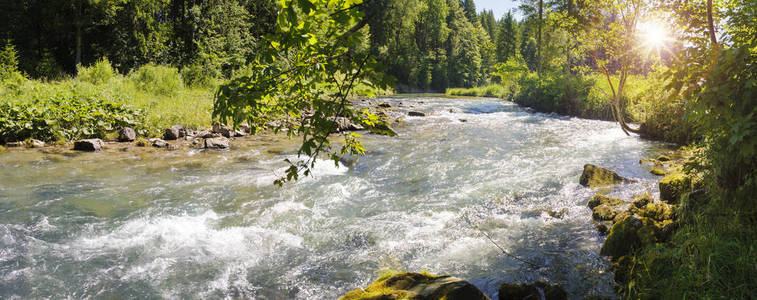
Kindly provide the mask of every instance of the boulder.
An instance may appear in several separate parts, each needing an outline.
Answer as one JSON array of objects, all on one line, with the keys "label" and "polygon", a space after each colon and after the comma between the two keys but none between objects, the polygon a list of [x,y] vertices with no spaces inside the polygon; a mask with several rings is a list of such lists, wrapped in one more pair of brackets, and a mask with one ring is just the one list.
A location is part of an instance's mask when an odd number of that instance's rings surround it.
[{"label": "boulder", "polygon": [[165,140],[176,140],[186,135],[186,132],[182,126],[178,125],[175,125],[171,127],[166,129],[164,133],[163,138]]},{"label": "boulder", "polygon": [[11,148],[23,147],[24,145],[24,143],[22,142],[18,142],[19,141],[15,142],[9,142],[5,144],[6,147]]},{"label": "boulder", "polygon": [[219,134],[225,137],[230,138],[234,136],[234,130],[230,128],[225,125],[215,122],[212,126],[212,133],[214,133]]},{"label": "boulder", "polygon": [[613,208],[607,205],[603,204],[598,206],[597,206],[592,209],[592,218],[597,221],[609,221],[614,219],[617,214],[617,211]]},{"label": "boulder", "polygon": [[667,172],[666,170],[660,167],[655,167],[649,172],[652,174],[658,176],[663,176],[668,173]]},{"label": "boulder", "polygon": [[[541,282],[537,282],[533,284],[522,284],[518,285],[512,284],[504,284],[500,286],[498,300],[513,300],[532,299],[537,300],[541,299],[550,300],[560,300],[567,299],[567,293],[560,287],[555,285],[551,285]],[[544,298],[541,297],[543,292]]]},{"label": "boulder", "polygon": [[195,132],[194,137],[197,138],[203,138],[203,139],[215,137],[210,131],[204,130],[199,131]]},{"label": "boulder", "polygon": [[595,194],[589,201],[588,199],[587,206],[591,209],[592,209],[598,206],[603,205],[612,206],[616,206],[624,204],[625,202],[621,199],[608,196],[601,194]]},{"label": "boulder", "polygon": [[645,245],[662,241],[671,235],[665,231],[672,231],[673,227],[666,229],[666,227],[672,226],[673,222],[669,220],[658,222],[650,218],[644,217],[629,216],[616,223],[610,228],[610,232],[601,248],[600,253],[602,255],[618,258],[629,254],[633,251]]},{"label": "boulder", "polygon": [[661,200],[674,204],[678,203],[682,195],[687,192],[691,191],[691,177],[683,173],[679,172],[674,173],[670,174],[660,180],[658,185],[659,187]]},{"label": "boulder", "polygon": [[246,124],[242,124],[240,125],[239,126],[240,130],[241,130],[246,133],[249,134],[251,133],[251,129],[252,129],[250,125]]},{"label": "boulder", "polygon": [[564,216],[568,211],[567,209],[561,209],[560,211],[548,210],[547,213],[550,217],[560,219],[562,219]]},{"label": "boulder", "polygon": [[670,161],[672,159],[669,156],[665,155],[659,155],[656,159],[657,161],[664,162]]},{"label": "boulder", "polygon": [[675,213],[672,205],[662,202],[657,202],[655,203],[648,203],[639,213],[641,216],[650,218],[657,221],[673,220],[675,217]]},{"label": "boulder", "polygon": [[229,149],[229,141],[227,138],[223,137],[219,137],[215,138],[211,138],[205,139],[204,144],[204,148],[207,149]]},{"label": "boulder", "polygon": [[376,106],[383,108],[388,108],[392,107],[389,103],[383,102],[381,103],[380,103]]},{"label": "boulder", "polygon": [[624,178],[613,171],[590,164],[585,164],[583,172],[580,178],[579,183],[584,186],[593,188],[608,185],[617,184],[628,180]]},{"label": "boulder", "polygon": [[33,148],[43,148],[45,147],[45,143],[42,141],[34,139],[31,139],[28,143],[28,147]]},{"label": "boulder", "polygon": [[408,112],[409,117],[410,116],[421,117],[425,117],[426,115],[425,113],[416,111],[412,111]]},{"label": "boulder", "polygon": [[131,142],[135,140],[136,138],[136,132],[133,128],[127,127],[123,127],[118,130],[118,141],[121,142]]},{"label": "boulder", "polygon": [[363,300],[372,299],[393,300],[397,299],[432,300],[489,300],[489,298],[474,286],[466,281],[461,279],[449,276],[438,276],[425,273],[414,273],[410,272],[404,273],[393,272],[382,276],[376,281],[364,289],[357,289],[349,292],[339,299],[344,300]]},{"label": "boulder", "polygon": [[92,152],[97,152],[101,150],[104,146],[104,144],[102,140],[98,139],[87,139],[83,140],[75,141],[74,146],[74,150]]},{"label": "boulder", "polygon": [[368,129],[371,133],[383,135],[392,136],[392,137],[398,135],[384,122],[378,122],[372,126],[369,126]]},{"label": "boulder", "polygon": [[601,236],[607,235],[609,229],[606,223],[597,223],[595,226],[595,228]]},{"label": "boulder", "polygon": [[348,118],[344,117],[338,117],[330,119],[335,122],[336,132],[350,131],[354,131],[366,129],[361,125],[357,124],[355,124]]},{"label": "boulder", "polygon": [[652,196],[648,193],[643,193],[645,194],[638,195],[633,198],[632,204],[637,208],[642,208],[653,201],[653,200]]},{"label": "boulder", "polygon": [[161,139],[157,138],[153,138],[149,139],[149,141],[152,146],[158,148],[166,148],[170,145],[167,142]]}]

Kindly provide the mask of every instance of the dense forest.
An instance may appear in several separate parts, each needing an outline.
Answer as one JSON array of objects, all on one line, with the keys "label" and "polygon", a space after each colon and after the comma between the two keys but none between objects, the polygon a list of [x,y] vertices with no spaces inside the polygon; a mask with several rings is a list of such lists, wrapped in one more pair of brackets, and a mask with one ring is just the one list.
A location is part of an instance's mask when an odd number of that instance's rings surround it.
[{"label": "dense forest", "polygon": [[366,154],[357,133],[343,133],[343,147],[332,147],[335,118],[345,118],[381,134],[394,134],[385,121],[372,112],[356,109],[349,102],[355,97],[400,93],[426,92],[499,97],[542,112],[617,122],[624,133],[679,145],[695,155],[679,167],[685,184],[675,216],[675,234],[648,243],[635,236],[638,246],[612,259],[617,270],[629,270],[618,280],[618,291],[627,298],[754,298],[757,267],[755,191],[757,186],[757,2],[750,0],[701,0],[647,1],[625,0],[520,0],[518,10],[524,19],[518,21],[511,12],[498,17],[491,11],[478,12],[473,0],[145,0],[123,1],[109,0],[3,1],[0,5],[0,142],[7,143],[34,139],[62,143],[83,138],[107,138],[120,127],[133,126],[142,137],[153,137],[175,123],[198,129],[219,121],[238,128],[243,124],[254,132],[274,127],[302,140],[298,153],[309,159],[291,164],[278,185],[311,173],[317,159],[326,155],[335,161],[348,154]]}]

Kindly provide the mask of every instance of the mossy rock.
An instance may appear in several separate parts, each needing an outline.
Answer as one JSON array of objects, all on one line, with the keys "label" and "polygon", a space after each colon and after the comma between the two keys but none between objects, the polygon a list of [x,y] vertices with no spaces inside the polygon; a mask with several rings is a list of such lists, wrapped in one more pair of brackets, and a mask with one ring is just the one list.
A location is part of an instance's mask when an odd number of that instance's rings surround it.
[{"label": "mossy rock", "polygon": [[474,286],[466,281],[461,279],[449,276],[437,276],[426,273],[400,272],[392,272],[381,276],[378,280],[364,289],[357,289],[349,292],[339,299],[344,300],[397,300],[401,299],[420,300],[439,300],[443,299],[450,300],[461,300],[466,299],[479,300],[489,300],[489,298]]},{"label": "mossy rock", "polygon": [[595,225],[595,229],[597,230],[599,234],[603,236],[608,234],[609,230],[609,228],[607,224],[600,222]]},{"label": "mossy rock", "polygon": [[618,198],[616,198],[600,194],[596,194],[587,202],[587,206],[591,209],[595,208],[595,207],[600,205],[615,206],[621,205],[625,203],[624,201]]},{"label": "mossy rock", "polygon": [[666,155],[660,155],[655,159],[658,161],[664,162],[672,160],[671,159],[671,157]]},{"label": "mossy rock", "polygon": [[499,293],[499,300],[513,300],[532,299],[537,300],[542,299],[541,292],[544,294],[544,299],[549,300],[560,300],[567,299],[567,293],[560,286],[552,285],[542,282],[537,282],[533,284],[522,284],[518,285],[512,284],[504,284],[500,286]]},{"label": "mossy rock", "polygon": [[613,224],[621,221],[627,217],[631,216],[634,214],[628,211],[620,211],[616,213],[616,214],[613,218]]},{"label": "mossy rock", "polygon": [[631,216],[614,224],[611,228],[607,238],[601,248],[600,253],[601,255],[615,257],[620,257],[628,254],[632,251],[640,246],[641,242],[637,235],[637,231],[643,225],[642,221],[638,218]]},{"label": "mossy rock", "polygon": [[632,203],[634,207],[638,208],[642,208],[646,206],[648,204],[653,202],[654,200],[650,194],[649,193],[645,193],[640,195],[634,196]]},{"label": "mossy rock", "polygon": [[639,213],[641,216],[651,218],[657,221],[671,220],[675,218],[674,206],[661,202],[655,203],[650,203],[645,206]]},{"label": "mossy rock", "polygon": [[613,208],[607,205],[603,204],[598,206],[597,206],[592,209],[592,218],[597,221],[606,221],[613,220],[617,214],[617,211]]},{"label": "mossy rock", "polygon": [[618,258],[631,253],[635,250],[646,245],[659,242],[665,239],[664,226],[673,222],[669,220],[662,222],[655,222],[652,218],[629,216],[611,226],[610,232],[601,249],[599,254]]},{"label": "mossy rock", "polygon": [[580,178],[579,183],[584,186],[592,188],[621,183],[628,180],[618,175],[616,172],[590,164],[585,164],[583,172]]},{"label": "mossy rock", "polygon": [[659,184],[660,196],[661,200],[674,204],[678,203],[682,195],[687,192],[691,191],[691,177],[683,173],[679,172],[674,173],[670,174],[660,180]]},{"label": "mossy rock", "polygon": [[664,169],[660,167],[655,167],[649,172],[652,174],[658,176],[663,176],[667,174],[667,171]]}]

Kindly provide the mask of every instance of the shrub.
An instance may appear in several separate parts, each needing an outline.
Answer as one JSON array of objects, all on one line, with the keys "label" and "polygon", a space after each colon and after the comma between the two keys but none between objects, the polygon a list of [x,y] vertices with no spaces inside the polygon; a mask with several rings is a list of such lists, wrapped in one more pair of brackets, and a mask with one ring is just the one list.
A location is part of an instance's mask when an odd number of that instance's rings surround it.
[{"label": "shrub", "polygon": [[181,74],[184,83],[188,86],[198,88],[208,88],[217,85],[217,78],[220,78],[221,76],[220,72],[214,67],[196,63],[187,66],[182,69]]},{"label": "shrub", "polygon": [[70,91],[58,91],[51,96],[27,102],[8,102],[0,103],[0,142],[18,141],[32,138],[45,141],[66,140],[73,140],[83,138],[103,138],[106,134],[120,127],[135,127],[142,135],[147,131],[144,125],[145,114],[140,110],[135,110],[124,104],[124,99],[109,99],[100,95],[86,96],[78,95]]},{"label": "shrub", "polygon": [[147,64],[138,69],[130,74],[130,80],[140,89],[160,95],[170,95],[174,94],[183,88],[182,80],[177,68],[167,66],[151,64]]},{"label": "shrub", "polygon": [[19,85],[25,81],[25,77],[18,71],[18,55],[14,45],[8,40],[5,45],[0,51],[0,87],[6,87],[10,89],[16,89]]},{"label": "shrub", "polygon": [[107,83],[110,79],[114,77],[116,73],[107,58],[102,58],[104,59],[99,60],[94,64],[88,67],[80,66],[77,67],[78,71],[77,79],[84,82],[88,82],[96,85],[101,84]]},{"label": "shrub", "polygon": [[34,69],[34,73],[37,77],[42,78],[46,80],[51,80],[60,79],[63,75],[63,68],[59,65],[54,56],[49,50],[45,49],[41,52],[41,57],[37,63]]}]

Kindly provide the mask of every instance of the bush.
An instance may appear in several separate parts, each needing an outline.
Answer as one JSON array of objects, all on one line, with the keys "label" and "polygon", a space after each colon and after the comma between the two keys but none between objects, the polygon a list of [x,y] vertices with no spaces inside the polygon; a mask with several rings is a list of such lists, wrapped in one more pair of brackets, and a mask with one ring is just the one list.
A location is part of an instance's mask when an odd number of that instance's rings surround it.
[{"label": "bush", "polygon": [[178,69],[173,67],[153,64],[146,64],[129,75],[130,80],[140,89],[146,91],[161,95],[170,95],[174,94],[183,88],[182,78],[179,74]]},{"label": "bush", "polygon": [[114,77],[116,73],[107,58],[102,58],[104,59],[99,60],[94,64],[88,67],[78,66],[78,72],[77,79],[84,82],[88,82],[96,85],[101,84],[107,83],[110,79]]},{"label": "bush", "polygon": [[449,88],[445,91],[447,95],[467,96],[486,97],[495,97],[505,99],[509,94],[505,86],[498,84],[490,84],[490,85],[478,87],[470,88]]},{"label": "bush", "polygon": [[59,65],[54,56],[48,49],[44,49],[40,59],[37,63],[34,69],[34,75],[38,77],[47,80],[54,80],[62,78],[64,73],[63,68]]},{"label": "bush", "polygon": [[220,72],[216,69],[210,66],[194,63],[196,64],[189,65],[183,68],[181,72],[181,76],[185,84],[190,87],[201,88],[205,88],[214,87],[217,83],[217,78],[220,78],[221,76]]},{"label": "bush", "polygon": [[141,135],[147,131],[144,125],[145,113],[140,110],[134,110],[124,104],[125,99],[108,99],[102,95],[86,96],[78,95],[70,91],[57,90],[53,96],[28,102],[8,102],[0,103],[0,142],[20,141],[32,138],[45,141],[68,140],[74,140],[82,138],[103,138],[107,133],[126,126],[136,128]]},{"label": "bush", "polygon": [[518,79],[519,89],[514,98],[515,102],[521,105],[533,108],[538,111],[545,112],[552,112],[560,114],[596,119],[612,120],[612,115],[607,101],[593,101],[590,97],[590,92],[595,83],[594,79],[578,75],[558,73],[545,74],[540,82],[535,73],[530,73]]},{"label": "bush", "polygon": [[2,88],[5,87],[11,89],[16,89],[25,81],[25,77],[18,71],[18,55],[14,45],[8,40],[5,46],[0,51],[0,92],[2,92]]}]

